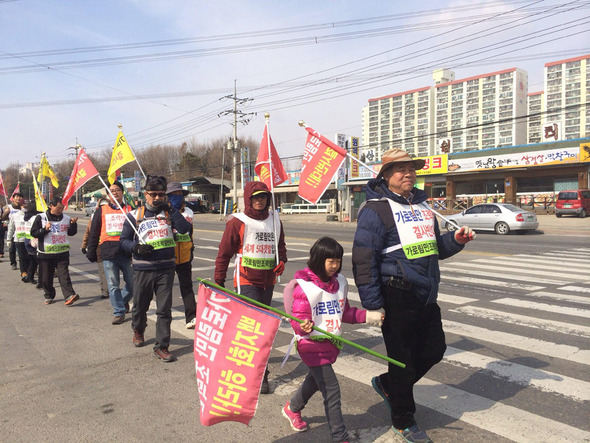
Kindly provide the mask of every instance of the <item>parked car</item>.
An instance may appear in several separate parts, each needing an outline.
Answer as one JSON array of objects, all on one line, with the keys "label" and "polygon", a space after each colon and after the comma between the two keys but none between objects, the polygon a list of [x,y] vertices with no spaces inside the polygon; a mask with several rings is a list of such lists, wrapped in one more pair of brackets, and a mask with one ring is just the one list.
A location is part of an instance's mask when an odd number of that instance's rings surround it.
[{"label": "parked car", "polygon": [[[488,231],[494,231],[498,234],[505,235],[512,231],[516,231],[517,234],[524,234],[528,231],[537,229],[539,224],[535,213],[524,210],[511,204],[501,203],[486,203],[473,206],[458,214],[454,214],[446,217],[460,227],[466,225],[475,230]],[[449,231],[453,231],[457,228],[449,223],[443,222],[444,227]]]},{"label": "parked car", "polygon": [[219,202],[215,202],[211,204],[210,209],[211,213],[220,213],[220,204]]},{"label": "parked car", "polygon": [[90,202],[86,205],[85,210],[86,217],[87,216],[91,216],[95,211],[97,207],[97,202]]},{"label": "parked car", "polygon": [[581,218],[585,218],[590,211],[590,190],[569,190],[559,192],[557,198],[555,206],[555,214],[558,218],[565,214],[577,215]]}]

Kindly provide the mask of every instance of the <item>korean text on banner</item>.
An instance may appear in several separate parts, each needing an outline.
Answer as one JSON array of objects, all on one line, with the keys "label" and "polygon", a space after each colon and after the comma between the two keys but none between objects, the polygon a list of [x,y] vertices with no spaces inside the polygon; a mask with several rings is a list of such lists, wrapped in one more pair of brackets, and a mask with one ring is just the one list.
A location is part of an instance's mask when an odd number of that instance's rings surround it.
[{"label": "korean text on banner", "polygon": [[[258,153],[258,157],[255,167],[255,172],[259,177],[261,182],[265,183],[270,190],[289,179],[289,177],[285,171],[270,135],[268,132],[268,126],[265,126],[263,136]],[[271,184],[270,175],[271,177],[271,169],[273,176],[273,183]],[[270,152],[270,161],[269,158],[269,150]]]},{"label": "korean text on banner", "polygon": [[302,162],[301,174],[298,191],[298,195],[303,199],[315,205],[324,193],[341,165],[345,159],[347,154],[345,150],[319,134],[307,126],[308,136]]},{"label": "korean text on banner", "polygon": [[111,184],[116,180],[117,170],[126,164],[136,159],[124,136],[122,132],[123,131],[119,131],[113,150],[110,165],[107,173],[109,182]]},{"label": "korean text on banner", "polygon": [[274,314],[255,307],[201,283],[198,294],[194,349],[195,364],[200,406],[200,420],[202,425],[209,426],[225,421],[236,421],[248,425],[254,416],[257,407],[260,388],[274,338],[280,323],[280,318]]},{"label": "korean text on banner", "polygon": [[69,200],[76,191],[92,178],[100,174],[98,172],[82,147],[79,151],[74,167],[62,199],[62,203],[67,207]]}]

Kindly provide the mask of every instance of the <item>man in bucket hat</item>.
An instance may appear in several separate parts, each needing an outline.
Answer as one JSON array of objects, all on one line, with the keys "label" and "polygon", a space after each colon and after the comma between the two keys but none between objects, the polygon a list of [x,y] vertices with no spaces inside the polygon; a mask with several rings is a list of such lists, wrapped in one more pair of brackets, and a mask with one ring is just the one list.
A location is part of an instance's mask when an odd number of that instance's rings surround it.
[{"label": "man in bucket hat", "polygon": [[474,238],[473,231],[467,227],[441,235],[435,214],[428,208],[426,192],[415,187],[416,171],[424,167],[425,161],[421,159],[414,160],[407,152],[400,149],[390,149],[383,154],[381,170],[376,178],[368,182],[366,189],[367,201],[360,207],[352,252],[353,272],[363,307],[372,310],[384,308],[385,318],[382,330],[388,356],[406,364],[405,370],[389,363],[388,372],[372,378],[372,385],[385,401],[391,413],[393,430],[410,442],[430,442],[429,437],[417,424],[414,418],[415,408],[413,386],[443,357],[446,347],[437,297],[440,278],[439,261],[460,252],[466,243]]}]

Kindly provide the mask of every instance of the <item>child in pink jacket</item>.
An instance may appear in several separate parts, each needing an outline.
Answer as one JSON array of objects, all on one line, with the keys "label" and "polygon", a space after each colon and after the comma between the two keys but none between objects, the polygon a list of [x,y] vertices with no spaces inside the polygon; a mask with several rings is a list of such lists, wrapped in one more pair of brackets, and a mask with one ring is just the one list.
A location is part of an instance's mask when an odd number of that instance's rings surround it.
[{"label": "child in pink jacket", "polygon": [[291,320],[297,341],[297,349],[303,362],[309,367],[309,371],[303,383],[291,400],[285,404],[282,413],[288,419],[293,430],[300,432],[307,431],[308,425],[301,417],[301,411],[313,395],[318,391],[322,393],[324,400],[324,406],[333,442],[346,442],[349,437],[345,427],[341,409],[341,398],[339,384],[332,366],[340,352],[342,343],[312,329],[314,325],[323,330],[338,336],[342,334],[342,323],[368,323],[380,325],[383,320],[382,312],[364,310],[350,307],[347,298],[348,287],[346,278],[340,274],[343,248],[337,241],[329,237],[321,237],[311,248],[307,268],[296,272],[294,276],[296,283],[292,282],[288,286],[293,287],[292,315],[304,321],[303,323]]}]

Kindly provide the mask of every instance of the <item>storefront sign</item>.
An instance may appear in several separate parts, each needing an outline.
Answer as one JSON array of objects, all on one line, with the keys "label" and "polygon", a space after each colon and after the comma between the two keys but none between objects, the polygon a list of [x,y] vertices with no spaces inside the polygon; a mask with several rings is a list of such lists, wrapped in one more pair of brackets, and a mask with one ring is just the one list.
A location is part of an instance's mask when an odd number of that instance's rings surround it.
[{"label": "storefront sign", "polygon": [[447,172],[448,156],[446,155],[436,155],[438,156],[422,157],[421,158],[427,161],[423,169],[416,171],[417,175],[425,175],[442,174]]}]

